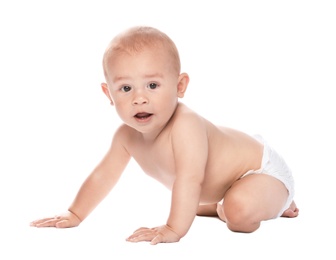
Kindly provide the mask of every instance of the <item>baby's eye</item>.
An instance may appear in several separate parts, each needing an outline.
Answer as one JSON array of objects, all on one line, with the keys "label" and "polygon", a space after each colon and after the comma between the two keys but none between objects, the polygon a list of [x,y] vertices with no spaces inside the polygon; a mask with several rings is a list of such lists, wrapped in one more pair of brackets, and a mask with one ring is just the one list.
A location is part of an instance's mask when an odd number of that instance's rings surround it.
[{"label": "baby's eye", "polygon": [[123,86],[122,86],[121,90],[124,92],[129,92],[131,89],[131,87],[127,85]]},{"label": "baby's eye", "polygon": [[148,86],[149,89],[156,89],[158,86],[158,84],[156,83],[150,83]]}]

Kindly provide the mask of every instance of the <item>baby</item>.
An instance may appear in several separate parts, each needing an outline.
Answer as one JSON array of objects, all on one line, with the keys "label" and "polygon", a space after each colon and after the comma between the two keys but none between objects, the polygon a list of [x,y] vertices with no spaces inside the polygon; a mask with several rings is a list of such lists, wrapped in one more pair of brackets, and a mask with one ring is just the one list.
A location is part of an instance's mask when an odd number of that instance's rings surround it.
[{"label": "baby", "polygon": [[179,101],[185,94],[189,81],[188,74],[180,72],[180,61],[178,51],[174,43],[165,33],[150,27],[133,27],[118,35],[111,42],[104,53],[103,66],[106,83],[101,83],[101,88],[124,123],[115,132],[111,145],[106,155],[84,182],[68,211],[55,217],[41,219],[31,222],[31,226],[65,228],[78,226],[109,193],[115,185],[131,158],[135,159],[144,172],[166,186],[172,192],[170,213],[164,225],[152,228],[140,228],[126,239],[132,242],[147,241],[153,244],[165,242],[177,242],[186,235],[196,216],[217,216],[224,221],[229,229],[236,232],[252,232],[258,229],[262,221],[280,217],[297,217],[298,209],[293,201],[294,191],[294,182],[290,170],[280,155],[259,136],[252,136],[230,128],[216,126],[190,109]]}]

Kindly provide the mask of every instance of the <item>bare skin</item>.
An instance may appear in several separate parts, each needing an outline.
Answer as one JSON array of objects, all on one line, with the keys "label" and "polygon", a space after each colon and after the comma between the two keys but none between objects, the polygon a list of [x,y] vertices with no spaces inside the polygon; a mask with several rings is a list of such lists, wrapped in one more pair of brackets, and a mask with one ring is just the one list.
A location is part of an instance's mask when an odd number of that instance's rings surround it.
[{"label": "bare skin", "polygon": [[[224,221],[225,222],[227,221],[225,216],[223,204],[219,203],[215,203],[217,204],[200,205],[198,209],[197,215],[200,216],[217,217]],[[294,201],[293,200],[290,206],[287,210],[285,210],[281,216],[281,217],[285,217],[292,218],[298,216],[299,210],[296,205]]]},{"label": "bare skin", "polygon": [[[120,126],[114,135],[111,146],[106,155],[84,182],[68,211],[55,217],[39,219],[30,224],[36,227],[53,227],[64,228],[78,226],[114,187],[130,159],[134,158],[146,174],[157,180],[171,190],[172,196],[170,213],[165,224],[152,228],[139,228],[126,239],[131,242],[148,241],[152,244],[167,242],[176,242],[186,235],[196,215],[217,216],[225,222],[230,230],[240,232],[252,232],[259,228],[261,222],[276,217],[284,206],[288,197],[288,191],[282,182],[266,174],[251,174],[241,179],[247,171],[260,168],[263,154],[263,145],[251,136],[234,129],[216,126],[177,100],[183,98],[189,82],[188,74],[179,72],[179,65],[173,66],[174,60],[161,43],[133,52],[114,50],[114,46],[120,44],[118,37],[105,55],[104,64],[106,82],[100,86],[124,123]],[[291,205],[281,216],[287,217],[296,217],[299,211],[293,201]]]}]

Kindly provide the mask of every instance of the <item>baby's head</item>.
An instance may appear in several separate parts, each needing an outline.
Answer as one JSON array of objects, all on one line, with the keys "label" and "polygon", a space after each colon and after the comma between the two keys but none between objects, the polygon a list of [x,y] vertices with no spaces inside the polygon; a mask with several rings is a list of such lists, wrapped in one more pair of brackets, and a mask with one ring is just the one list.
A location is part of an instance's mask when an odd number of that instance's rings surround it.
[{"label": "baby's head", "polygon": [[181,67],[179,54],[175,44],[167,35],[159,30],[152,27],[137,26],[129,29],[123,32],[118,35],[111,41],[106,50],[103,57],[103,67],[105,78],[108,79],[108,65],[110,60],[117,57],[121,54],[125,54],[134,55],[142,51],[147,50],[158,48],[162,49],[167,51],[171,60],[172,69],[176,72],[177,77],[180,73]]},{"label": "baby's head", "polygon": [[115,37],[111,42],[104,53],[103,62],[103,66],[106,82],[101,84],[102,89],[104,93],[115,107],[118,114],[124,123],[143,133],[156,133],[161,131],[163,126],[165,126],[172,116],[178,105],[178,99],[183,97],[189,82],[189,78],[187,73],[180,73],[180,60],[177,48],[172,40],[164,33],[154,28],[148,27],[133,27]]}]

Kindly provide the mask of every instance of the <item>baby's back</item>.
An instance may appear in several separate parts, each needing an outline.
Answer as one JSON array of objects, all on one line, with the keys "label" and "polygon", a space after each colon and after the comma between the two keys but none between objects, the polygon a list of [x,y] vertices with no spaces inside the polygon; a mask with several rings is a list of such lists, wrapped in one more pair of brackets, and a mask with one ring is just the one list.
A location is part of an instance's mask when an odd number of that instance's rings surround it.
[{"label": "baby's back", "polygon": [[257,170],[261,167],[261,163],[263,150],[263,145],[251,136],[239,131],[225,127],[218,127],[207,121],[206,121],[208,132],[208,158],[201,197],[201,202],[206,203],[215,203],[222,199],[227,189],[237,180],[248,171],[253,169]]}]

